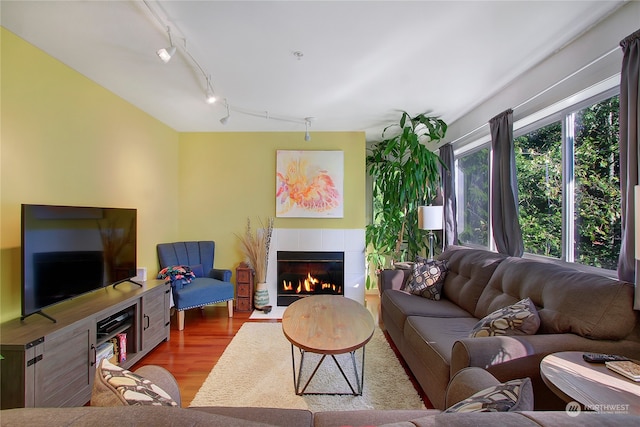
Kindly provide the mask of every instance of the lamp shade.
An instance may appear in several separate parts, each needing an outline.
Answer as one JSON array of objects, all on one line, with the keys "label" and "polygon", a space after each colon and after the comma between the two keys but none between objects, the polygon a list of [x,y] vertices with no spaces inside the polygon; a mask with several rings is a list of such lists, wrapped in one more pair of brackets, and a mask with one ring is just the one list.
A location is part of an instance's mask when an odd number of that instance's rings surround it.
[{"label": "lamp shade", "polygon": [[635,231],[635,259],[640,260],[640,185],[636,185],[634,188],[634,217],[635,225],[634,223]]},{"label": "lamp shade", "polygon": [[420,206],[418,209],[418,225],[419,229],[426,230],[439,230],[443,229],[443,206]]}]

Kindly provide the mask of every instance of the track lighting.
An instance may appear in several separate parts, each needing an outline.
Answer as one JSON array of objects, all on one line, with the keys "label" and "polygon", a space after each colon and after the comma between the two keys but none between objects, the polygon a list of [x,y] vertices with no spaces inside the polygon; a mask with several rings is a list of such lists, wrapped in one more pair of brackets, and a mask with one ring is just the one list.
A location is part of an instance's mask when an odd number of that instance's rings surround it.
[{"label": "track lighting", "polygon": [[167,31],[169,38],[170,43],[170,47],[164,48],[159,49],[156,53],[164,63],[168,63],[176,51],[176,47],[174,46],[172,41],[170,27],[167,27]]},{"label": "track lighting", "polygon": [[214,94],[211,90],[207,90],[206,98],[206,102],[209,104],[212,104],[216,102],[216,98]]},{"label": "track lighting", "polygon": [[310,141],[311,139],[309,132],[310,120],[310,118],[305,118],[305,133],[304,140],[306,141]]},{"label": "track lighting", "polygon": [[[298,117],[280,116],[272,115],[267,111],[258,111],[241,108],[235,105],[231,107],[226,98],[224,101],[227,111],[227,115],[220,119],[220,123],[224,125],[228,124],[230,117],[230,109],[233,109],[235,113],[267,119],[300,124],[305,123],[305,130],[304,141],[310,141],[311,137],[309,131],[313,117],[306,117],[303,119]],[[169,39],[170,47],[158,49],[156,53],[164,63],[168,63],[175,54],[177,50],[173,43],[171,27],[167,24],[173,21],[162,12],[160,7],[156,5],[157,1],[147,0],[142,1],[158,24],[165,28]],[[187,41],[179,27],[173,23],[172,26],[176,35],[179,39],[184,41],[184,45],[181,45],[181,56],[193,63],[206,80],[205,97],[205,101],[209,104],[214,104],[217,99],[210,75],[200,64],[187,47]],[[299,61],[302,57],[304,53],[298,51],[292,53]]]},{"label": "track lighting", "polygon": [[227,125],[228,121],[229,123],[230,117],[229,104],[228,104],[225,99],[225,103],[227,111],[227,115],[219,120],[222,125]]},{"label": "track lighting", "polygon": [[207,76],[206,79],[207,90],[206,93],[206,101],[208,104],[212,104],[216,102],[216,97],[212,88],[210,76]]}]

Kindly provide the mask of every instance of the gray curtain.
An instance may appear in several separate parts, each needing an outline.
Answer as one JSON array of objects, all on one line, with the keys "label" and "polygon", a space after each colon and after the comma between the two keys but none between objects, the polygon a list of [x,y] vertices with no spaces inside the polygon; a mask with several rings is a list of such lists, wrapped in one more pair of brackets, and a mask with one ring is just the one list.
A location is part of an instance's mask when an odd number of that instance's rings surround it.
[{"label": "gray curtain", "polygon": [[454,157],[452,144],[447,144],[439,148],[439,155],[444,165],[440,168],[444,198],[443,196],[444,216],[444,248],[446,249],[448,246],[457,244],[457,228],[456,215],[457,209],[456,205]]},{"label": "gray curtain", "polygon": [[524,248],[521,230],[519,223],[517,185],[513,139],[513,111],[510,109],[489,120],[492,142],[492,160],[493,166],[491,178],[492,197],[491,202],[491,217],[494,241],[499,252],[513,256],[521,257],[524,252]]},{"label": "gray curtain", "polygon": [[[634,209],[634,186],[638,184],[638,151],[640,143],[638,129],[638,123],[640,112],[640,29],[620,42],[623,52],[623,57],[621,73],[619,118],[620,132],[620,171],[622,226],[622,240],[618,266],[618,276],[620,280],[635,282],[635,256],[634,252],[635,238]],[[640,310],[640,292],[636,282],[636,293],[635,308]]]}]

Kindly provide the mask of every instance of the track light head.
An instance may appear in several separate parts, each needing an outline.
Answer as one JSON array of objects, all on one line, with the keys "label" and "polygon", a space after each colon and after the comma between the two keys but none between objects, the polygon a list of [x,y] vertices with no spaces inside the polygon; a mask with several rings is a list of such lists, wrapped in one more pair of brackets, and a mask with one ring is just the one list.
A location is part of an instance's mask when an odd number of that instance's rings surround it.
[{"label": "track light head", "polygon": [[159,49],[156,53],[165,64],[169,62],[172,57],[176,52],[176,48],[173,44],[171,36],[171,32],[170,27],[167,27],[167,32],[169,39],[170,43],[170,47],[164,48]]},{"label": "track light head", "polygon": [[225,104],[227,112],[227,115],[219,120],[222,125],[227,125],[230,119],[230,112],[229,105],[226,99],[225,100]]},{"label": "track light head", "polygon": [[311,119],[312,118],[308,117],[306,118],[305,119],[305,133],[304,140],[308,142],[309,140],[310,142],[311,138],[309,132],[309,127],[311,123]]},{"label": "track light head", "polygon": [[171,47],[163,48],[159,49],[156,53],[164,63],[168,63],[174,54],[175,54],[176,50],[175,46],[169,46]]},{"label": "track light head", "polygon": [[217,98],[216,100],[215,94],[211,90],[207,90],[206,97],[206,101],[208,104],[212,104],[216,102]]}]

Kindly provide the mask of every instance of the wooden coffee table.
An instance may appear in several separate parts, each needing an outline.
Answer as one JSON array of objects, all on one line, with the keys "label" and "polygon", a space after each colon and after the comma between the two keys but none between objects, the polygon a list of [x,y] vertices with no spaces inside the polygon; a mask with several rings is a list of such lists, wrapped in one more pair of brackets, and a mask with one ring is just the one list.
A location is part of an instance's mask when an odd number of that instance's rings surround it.
[{"label": "wooden coffee table", "polygon": [[567,402],[575,401],[583,405],[585,409],[601,412],[622,412],[634,415],[640,415],[640,384],[610,370],[603,364],[585,362],[582,357],[583,352],[572,352],[553,353],[542,360],[540,366],[541,376],[546,385],[557,395]]},{"label": "wooden coffee table", "polygon": [[[367,309],[357,302],[343,296],[327,295],[316,295],[302,298],[289,305],[283,314],[282,323],[283,333],[291,343],[293,374],[295,391],[297,395],[312,394],[344,395],[350,393],[305,393],[307,387],[327,356],[332,358],[349,386],[353,395],[361,395],[363,390],[365,346],[373,335],[375,327],[373,317]],[[304,386],[300,387],[302,373],[306,352],[321,354],[321,358]],[[338,362],[335,355],[350,353],[356,380],[355,388]],[[362,348],[361,373],[357,372],[355,352]],[[294,347],[299,349],[301,355],[297,373]]]}]

